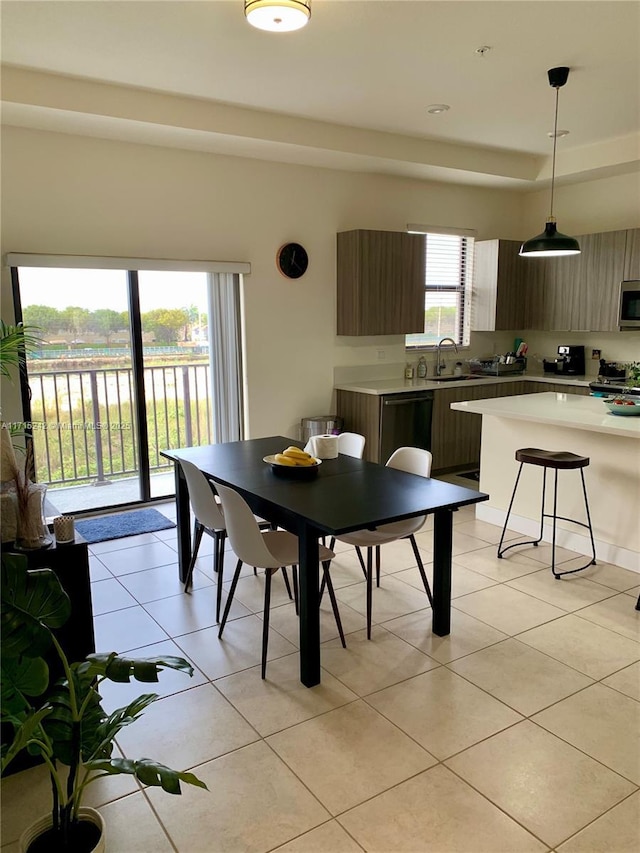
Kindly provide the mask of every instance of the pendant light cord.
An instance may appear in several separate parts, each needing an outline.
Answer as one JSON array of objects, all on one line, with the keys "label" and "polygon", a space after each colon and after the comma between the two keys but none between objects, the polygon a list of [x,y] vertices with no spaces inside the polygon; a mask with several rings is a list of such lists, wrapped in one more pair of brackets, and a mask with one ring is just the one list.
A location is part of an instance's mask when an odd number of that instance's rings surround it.
[{"label": "pendant light cord", "polygon": [[552,167],[551,195],[550,206],[550,213],[549,217],[552,222],[553,220],[553,212],[554,190],[555,174],[556,154],[557,136],[558,116],[559,94],[559,87],[555,87],[556,97],[554,125],[553,144]]}]

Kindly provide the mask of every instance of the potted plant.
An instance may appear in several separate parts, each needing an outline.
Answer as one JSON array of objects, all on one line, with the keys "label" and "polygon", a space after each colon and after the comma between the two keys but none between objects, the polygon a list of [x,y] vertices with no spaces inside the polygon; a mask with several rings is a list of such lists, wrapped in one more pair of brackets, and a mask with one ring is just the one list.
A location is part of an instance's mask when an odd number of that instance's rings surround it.
[{"label": "potted plant", "polygon": [[[88,785],[97,779],[111,774],[130,774],[145,785],[160,786],[170,794],[181,794],[180,782],[207,788],[193,773],[176,771],[147,758],[136,760],[113,757],[114,740],[122,728],[134,722],[148,706],[158,698],[157,694],[147,693],[109,714],[103,710],[99,687],[105,679],[118,682],[157,682],[160,670],[169,668],[193,674],[193,668],[185,659],[177,657],[128,658],[113,653],[88,655],[83,661],[69,662],[54,632],[70,616],[71,604],[56,575],[50,569],[28,570],[25,555],[7,554],[2,556],[2,595],[0,621],[3,639],[3,652],[1,664],[1,718],[13,731],[13,741],[2,749],[1,772],[24,750],[41,757],[51,775],[52,811],[24,834],[21,841],[23,853],[48,853],[52,851],[82,853],[104,849],[104,828],[99,813],[81,805]],[[54,653],[64,674],[52,685],[46,656]]]},{"label": "potted plant", "polygon": [[[20,466],[16,459],[13,440],[18,437],[26,438],[26,434],[19,425],[9,425],[0,419],[1,438],[0,459],[0,480],[11,501],[3,506],[1,525],[1,541],[19,539],[24,546],[32,548],[44,546],[51,541],[43,521],[43,509],[46,486],[31,482],[33,463],[33,442],[27,438],[24,463]],[[25,370],[27,354],[37,349],[42,343],[38,328],[22,324],[10,325],[0,321],[0,376],[13,382],[12,370]]]}]

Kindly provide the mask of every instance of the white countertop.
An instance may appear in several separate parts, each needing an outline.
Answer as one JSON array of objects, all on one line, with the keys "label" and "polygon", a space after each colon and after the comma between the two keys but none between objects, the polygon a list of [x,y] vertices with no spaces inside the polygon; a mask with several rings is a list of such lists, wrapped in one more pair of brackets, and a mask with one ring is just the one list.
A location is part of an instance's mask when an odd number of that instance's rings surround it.
[{"label": "white countertop", "polygon": [[564,393],[545,392],[541,393],[462,402],[450,404],[452,409],[479,414],[558,426],[607,434],[614,436],[640,438],[640,416],[622,416],[611,414],[606,408],[601,398]]},{"label": "white countertop", "polygon": [[530,382],[550,382],[578,386],[588,387],[590,380],[582,376],[572,377],[554,374],[534,375],[491,376],[485,375],[478,379],[465,379],[440,382],[429,379],[415,379],[411,380],[397,379],[384,379],[338,384],[334,386],[335,389],[373,395],[379,395],[401,393],[423,390],[435,390],[468,386],[477,386],[485,384],[501,384],[508,382],[524,380]]}]

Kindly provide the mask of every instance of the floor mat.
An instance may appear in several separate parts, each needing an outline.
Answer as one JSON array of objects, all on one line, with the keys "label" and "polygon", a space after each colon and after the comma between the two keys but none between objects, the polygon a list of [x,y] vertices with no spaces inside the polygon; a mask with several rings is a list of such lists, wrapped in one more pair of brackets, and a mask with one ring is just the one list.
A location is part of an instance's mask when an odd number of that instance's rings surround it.
[{"label": "floor mat", "polygon": [[175,523],[155,509],[144,509],[118,514],[106,515],[89,519],[76,521],[75,528],[89,544],[145,533],[174,528]]}]

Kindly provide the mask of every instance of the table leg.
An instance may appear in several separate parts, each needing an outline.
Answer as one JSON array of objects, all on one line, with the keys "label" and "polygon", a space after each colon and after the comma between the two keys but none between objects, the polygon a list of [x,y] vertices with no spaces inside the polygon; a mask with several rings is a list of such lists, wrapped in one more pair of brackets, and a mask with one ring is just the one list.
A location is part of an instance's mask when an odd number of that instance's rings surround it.
[{"label": "table leg", "polygon": [[447,636],[450,632],[451,578],[453,512],[449,509],[435,511],[434,517],[433,610],[433,633],[439,636]]},{"label": "table leg", "polygon": [[182,583],[186,581],[191,555],[191,539],[189,498],[187,484],[179,462],[174,462],[175,487],[177,518],[177,539],[179,562],[179,577]]},{"label": "table leg", "polygon": [[300,665],[300,679],[305,686],[310,687],[320,684],[320,632],[319,597],[319,561],[318,532],[302,523],[299,532],[299,556],[300,580],[299,607]]}]

